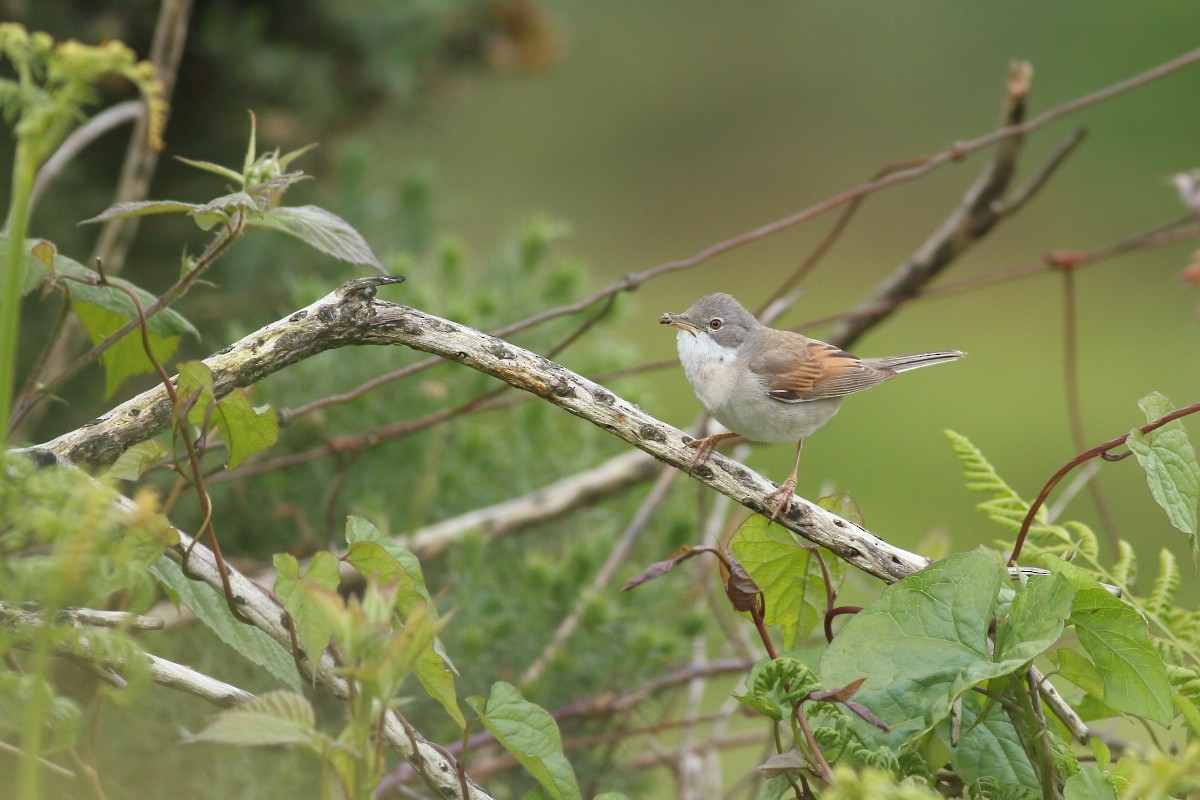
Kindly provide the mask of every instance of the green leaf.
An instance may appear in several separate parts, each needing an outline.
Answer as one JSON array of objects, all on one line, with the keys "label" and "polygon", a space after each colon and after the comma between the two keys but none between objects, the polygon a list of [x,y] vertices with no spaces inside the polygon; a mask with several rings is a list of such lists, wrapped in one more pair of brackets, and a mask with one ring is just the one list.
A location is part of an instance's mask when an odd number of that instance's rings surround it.
[{"label": "green leaf", "polygon": [[1065,626],[1066,618],[1070,615],[1074,591],[1067,581],[1058,576],[1032,576],[1027,585],[1014,599],[1007,619],[1000,622],[997,628],[995,654],[995,661],[1013,660],[1028,663],[1051,647],[1060,637]]},{"label": "green leaf", "polygon": [[1027,625],[1023,609],[1007,633],[1007,654],[994,659],[988,654],[987,633],[1001,588],[1007,583],[1007,572],[992,554],[976,551],[941,560],[885,589],[880,598],[853,617],[825,651],[820,662],[819,677],[824,686],[844,686],[862,678],[867,679],[854,697],[893,728],[887,739],[894,745],[913,739],[947,717],[954,699],[980,682],[1022,669],[1031,654],[1046,646],[1053,626]]},{"label": "green leaf", "polygon": [[1116,710],[1147,718],[1164,726],[1170,724],[1173,714],[1171,689],[1163,660],[1151,643],[1147,623],[1134,608],[1109,593],[1085,572],[1056,557],[1048,555],[1043,558],[1044,566],[1067,579],[1075,591],[1070,621],[1073,625],[1080,643],[1102,676],[1103,693],[1096,698]]},{"label": "green leaf", "polygon": [[958,745],[951,745],[949,723],[939,724],[936,729],[939,738],[946,745],[954,772],[968,785],[981,778],[991,777],[1001,785],[1016,785],[1035,790],[1040,797],[1040,785],[1033,767],[1009,716],[999,712],[995,703],[981,721],[979,717],[986,707],[986,700],[970,692],[963,697],[961,735]]},{"label": "green leaf", "polygon": [[228,168],[211,162],[190,159],[180,156],[174,157],[179,161],[190,166],[219,175],[232,181],[239,185],[243,184],[243,175]]},{"label": "green leaf", "polygon": [[297,690],[302,687],[293,656],[275,640],[258,628],[242,624],[233,617],[223,596],[205,584],[189,580],[183,576],[178,566],[164,557],[150,568],[151,573],[211,630],[227,645],[254,664],[262,667],[282,683]]},{"label": "green leaf", "polygon": [[561,737],[555,720],[545,710],[525,700],[513,685],[496,681],[485,704],[483,697],[471,697],[466,701],[479,716],[482,723],[496,738],[499,744],[507,751],[534,777],[553,800],[583,800],[572,767],[563,753]]},{"label": "green leaf", "polygon": [[[130,377],[154,371],[153,365],[146,354],[141,336],[136,330],[127,334],[102,354],[101,359],[105,372],[105,399],[111,398],[122,383]],[[98,344],[127,323],[128,319],[115,312],[90,303],[74,302],[72,308],[93,344]],[[165,338],[150,334],[149,339],[152,354],[160,364],[167,362],[177,349],[179,337],[175,336]]]},{"label": "green leaf", "polygon": [[[803,641],[823,617],[826,606],[826,587],[819,561],[811,551],[797,544],[790,533],[778,526],[772,526],[764,516],[754,515],[741,525],[730,543],[730,549],[762,591],[765,599],[765,625],[781,625],[784,651],[793,649],[797,642]],[[844,562],[829,553],[825,561],[836,586],[844,572]]]},{"label": "green leaf", "polygon": [[344,560],[366,577],[377,576],[382,583],[390,583],[395,580],[401,568],[397,560],[380,545],[370,541],[358,541],[350,546]]},{"label": "green leaf", "polygon": [[333,627],[325,604],[313,596],[312,590],[335,595],[338,582],[338,560],[332,553],[323,550],[314,555],[305,573],[301,577],[297,560],[289,554],[276,554],[273,559],[278,575],[275,587],[275,592],[292,618],[300,644],[311,662],[315,663],[319,661],[333,635]]},{"label": "green leaf", "polygon": [[151,439],[139,443],[125,450],[111,466],[108,473],[113,478],[130,481],[138,481],[150,469],[154,467],[167,453],[166,447],[159,441]]},{"label": "green leaf", "polygon": [[136,201],[117,203],[95,217],[83,221],[79,224],[91,224],[121,218],[131,218],[164,213],[189,213],[200,207],[195,204],[169,200],[151,200],[147,201]]},{"label": "green leaf", "polygon": [[[346,536],[350,549],[347,559],[366,575],[375,574],[387,582],[396,581],[396,608],[402,620],[407,620],[416,610],[428,607],[432,623],[437,621],[436,610],[425,584],[420,562],[414,554],[385,536],[369,520],[351,515],[347,520]],[[440,640],[435,638],[432,648],[422,652],[413,670],[424,688],[460,726],[465,726],[466,722],[458,705],[456,686],[457,671]],[[390,557],[391,565],[384,557]]]},{"label": "green leaf", "polygon": [[218,713],[205,728],[190,738],[191,742],[209,742],[247,746],[302,745],[316,748],[322,737],[315,727],[315,716],[309,701],[300,694],[289,691],[274,691],[249,700],[232,709]]},{"label": "green leaf", "polygon": [[[1164,510],[1171,524],[1191,537],[1195,549],[1197,541],[1197,505],[1200,500],[1200,468],[1195,451],[1181,422],[1175,420],[1148,434],[1135,430],[1131,431],[1126,443],[1146,473],[1148,485],[1155,500]],[[1170,400],[1160,393],[1155,392],[1139,400],[1139,405],[1145,413],[1148,421],[1152,422],[1175,410]]]},{"label": "green leaf", "polygon": [[197,393],[199,397],[189,408],[187,420],[198,427],[207,424],[216,426],[227,446],[226,469],[233,469],[246,458],[273,445],[278,439],[278,419],[270,407],[252,408],[243,389],[233,389],[213,406],[214,392],[212,371],[202,361],[181,362],[177,367],[179,373],[178,392],[181,403],[185,404]]},{"label": "green leaf", "polygon": [[273,446],[277,442],[279,429],[278,420],[274,410],[267,406],[255,408],[250,405],[245,389],[238,388],[233,390],[219,401],[211,419],[217,426],[228,447],[227,469],[233,469],[247,457]]},{"label": "green leaf", "polygon": [[1117,800],[1116,789],[1104,773],[1094,765],[1086,764],[1081,767],[1080,771],[1066,780],[1063,792],[1063,800]]},{"label": "green leaf", "polygon": [[[138,315],[134,303],[121,287],[133,292],[144,309],[149,307],[157,300],[154,296],[119,278],[108,278],[109,285],[102,285],[98,273],[71,259],[58,254],[43,240],[30,239],[24,242],[22,293],[28,293],[53,277],[55,288],[65,292],[93,343],[97,343]],[[135,329],[103,355],[108,397],[128,376],[149,371],[152,367],[144,352],[139,334]],[[198,331],[182,316],[171,309],[165,309],[147,319],[153,353],[161,360],[169,359],[177,346],[179,337],[186,334],[198,337]],[[0,235],[0,271],[6,268],[8,237]],[[53,267],[47,268],[47,258]]]},{"label": "green leaf", "polygon": [[282,206],[270,209],[260,218],[247,219],[248,225],[279,231],[300,239],[321,252],[352,264],[372,267],[382,270],[382,265],[359,233],[347,222],[331,212],[314,205],[295,207]]},{"label": "green leaf", "polygon": [[1061,649],[1054,654],[1059,666],[1058,673],[1064,678],[1093,696],[1099,698],[1105,695],[1103,676],[1095,665],[1086,657],[1077,651],[1070,649]]}]

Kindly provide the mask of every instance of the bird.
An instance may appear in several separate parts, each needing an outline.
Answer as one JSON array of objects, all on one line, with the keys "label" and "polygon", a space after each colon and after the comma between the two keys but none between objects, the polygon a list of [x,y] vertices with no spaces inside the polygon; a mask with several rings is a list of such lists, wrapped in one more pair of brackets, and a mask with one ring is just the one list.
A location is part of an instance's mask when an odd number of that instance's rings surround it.
[{"label": "bird", "polygon": [[677,346],[683,370],[703,407],[728,431],[689,441],[688,446],[698,448],[690,469],[705,461],[720,442],[737,436],[759,443],[797,443],[795,461],[787,480],[767,497],[776,501],[772,522],[791,507],[804,440],[834,417],[846,395],[867,389],[912,369],[957,360],[965,355],[963,351],[951,350],[861,359],[835,346],[791,331],[773,329],[762,324],[730,294],[705,294],[681,314],[663,313],[659,322],[677,328]]}]

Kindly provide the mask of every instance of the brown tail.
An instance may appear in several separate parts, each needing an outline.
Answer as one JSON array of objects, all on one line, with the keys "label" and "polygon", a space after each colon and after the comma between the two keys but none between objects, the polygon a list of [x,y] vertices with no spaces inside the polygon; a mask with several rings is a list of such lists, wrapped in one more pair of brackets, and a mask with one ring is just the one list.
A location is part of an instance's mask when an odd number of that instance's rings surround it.
[{"label": "brown tail", "polygon": [[874,358],[862,359],[864,365],[875,368],[888,369],[899,372],[935,364],[957,360],[967,354],[961,351],[935,351],[923,353]]}]

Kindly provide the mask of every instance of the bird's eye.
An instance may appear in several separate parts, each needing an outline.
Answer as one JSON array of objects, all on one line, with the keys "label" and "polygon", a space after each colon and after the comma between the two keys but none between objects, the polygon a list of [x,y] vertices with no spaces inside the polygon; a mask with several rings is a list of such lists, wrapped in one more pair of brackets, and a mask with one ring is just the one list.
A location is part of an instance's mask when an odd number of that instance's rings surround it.
[{"label": "bird's eye", "polygon": [[709,329],[715,332],[721,330],[724,324],[722,318],[712,318],[708,324]]}]

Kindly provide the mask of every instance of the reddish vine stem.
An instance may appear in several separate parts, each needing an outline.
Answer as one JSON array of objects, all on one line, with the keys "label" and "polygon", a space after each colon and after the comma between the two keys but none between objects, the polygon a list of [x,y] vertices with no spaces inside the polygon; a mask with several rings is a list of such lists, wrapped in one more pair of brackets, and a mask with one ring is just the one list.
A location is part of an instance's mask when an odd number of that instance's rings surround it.
[{"label": "reddish vine stem", "polygon": [[[1030,507],[1021,525],[1008,566],[1015,566],[1035,516],[1047,499],[1050,493],[1065,476],[1078,466],[1093,458],[1099,457],[1107,461],[1119,461],[1131,455],[1131,451],[1113,454],[1111,450],[1126,443],[1130,434],[1124,434],[1081,453],[1062,466],[1046,483]],[[1173,421],[1200,411],[1200,402],[1169,413],[1152,422],[1135,429],[1144,434],[1151,432]]]},{"label": "reddish vine stem", "polygon": [[[213,525],[211,500],[205,491],[200,449],[185,429],[179,437],[183,441],[192,475],[190,482],[196,489],[203,521],[200,532],[207,533],[221,578],[227,604],[233,616],[245,624],[254,624],[238,609],[225,563]],[[137,317],[134,321],[139,331],[144,352],[158,376],[169,398],[173,408],[179,408],[178,392],[165,368],[153,352],[146,313],[136,293],[129,287],[110,282],[105,274],[102,262],[97,261],[98,284],[122,291],[130,300],[136,311]],[[185,555],[182,570],[187,574],[187,557],[191,551],[190,547]],[[187,412],[183,411],[180,421],[181,426],[187,423]],[[64,275],[65,279],[78,280]]]}]

